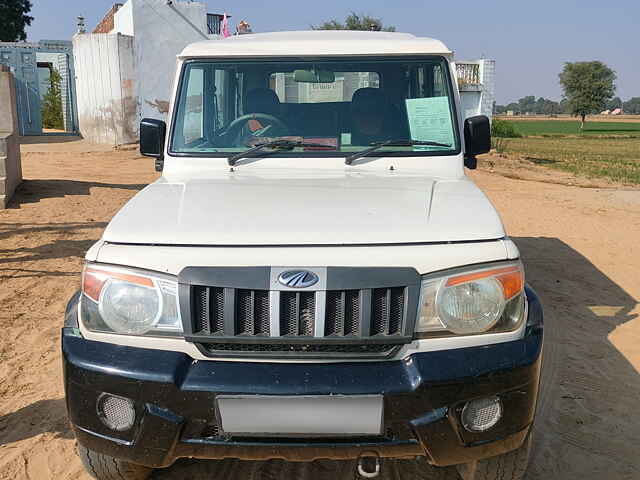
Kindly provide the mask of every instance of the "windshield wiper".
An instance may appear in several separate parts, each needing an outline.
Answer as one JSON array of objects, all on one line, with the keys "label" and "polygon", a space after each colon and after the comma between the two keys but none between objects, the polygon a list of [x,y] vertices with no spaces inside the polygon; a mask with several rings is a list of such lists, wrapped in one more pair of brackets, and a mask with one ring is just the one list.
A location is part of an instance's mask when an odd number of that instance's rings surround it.
[{"label": "windshield wiper", "polygon": [[373,144],[371,147],[348,156],[345,159],[345,164],[351,165],[353,161],[385,146],[408,146],[421,145],[428,146],[451,147],[451,144],[445,144],[436,142],[405,139],[406,140],[390,140]]},{"label": "windshield wiper", "polygon": [[[330,145],[320,143],[316,143],[283,139],[277,139],[275,140],[261,143],[243,152],[238,153],[229,157],[228,162],[229,166],[234,166],[239,159],[251,156],[252,153],[257,152],[265,148],[273,147],[277,149],[292,149],[296,147],[321,147],[325,149],[336,149]],[[276,150],[269,153],[274,153]]]}]

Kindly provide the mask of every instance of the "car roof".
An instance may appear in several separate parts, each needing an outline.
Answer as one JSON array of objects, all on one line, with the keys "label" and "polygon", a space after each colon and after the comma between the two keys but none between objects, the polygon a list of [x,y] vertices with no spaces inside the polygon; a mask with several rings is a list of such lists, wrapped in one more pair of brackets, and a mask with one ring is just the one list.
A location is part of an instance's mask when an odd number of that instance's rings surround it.
[{"label": "car roof", "polygon": [[225,38],[198,42],[188,45],[177,57],[182,58],[215,57],[265,57],[306,56],[382,55],[397,55],[430,54],[448,55],[452,53],[440,40],[424,37],[417,37],[411,34],[391,32],[361,31],[314,30],[310,31],[292,31],[238,35]]}]

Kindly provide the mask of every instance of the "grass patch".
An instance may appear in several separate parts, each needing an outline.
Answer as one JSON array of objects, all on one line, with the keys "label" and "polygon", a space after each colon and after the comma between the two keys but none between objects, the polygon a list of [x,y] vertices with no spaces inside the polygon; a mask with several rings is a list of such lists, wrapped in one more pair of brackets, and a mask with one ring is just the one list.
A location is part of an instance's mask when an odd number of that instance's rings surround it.
[{"label": "grass patch", "polygon": [[520,138],[510,139],[504,148],[506,153],[516,153],[534,163],[556,169],[591,178],[604,178],[617,182],[636,184],[640,184],[640,136],[636,138],[603,138],[591,137],[573,138],[569,137],[527,138]]},{"label": "grass patch", "polygon": [[519,133],[525,136],[568,135],[597,136],[623,135],[628,136],[636,136],[640,137],[640,122],[635,123],[629,122],[586,122],[584,131],[580,132],[580,120],[574,120],[568,121],[562,120],[504,120],[512,125]]}]

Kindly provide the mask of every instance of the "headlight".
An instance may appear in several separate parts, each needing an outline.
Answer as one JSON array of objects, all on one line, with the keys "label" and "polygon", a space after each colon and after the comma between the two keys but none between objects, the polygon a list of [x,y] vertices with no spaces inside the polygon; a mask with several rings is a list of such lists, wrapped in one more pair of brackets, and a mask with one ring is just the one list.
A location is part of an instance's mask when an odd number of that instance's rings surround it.
[{"label": "headlight", "polygon": [[83,270],[81,313],[83,323],[89,330],[103,332],[138,335],[147,334],[171,334],[182,333],[182,325],[179,313],[177,297],[177,282],[166,279],[118,268],[104,267],[89,265]]},{"label": "headlight", "polygon": [[422,282],[420,312],[415,332],[422,336],[432,333],[450,333],[460,335],[467,335],[488,332],[512,331],[520,325],[524,315],[524,277],[521,262],[486,268],[476,268],[445,275],[425,276]]}]

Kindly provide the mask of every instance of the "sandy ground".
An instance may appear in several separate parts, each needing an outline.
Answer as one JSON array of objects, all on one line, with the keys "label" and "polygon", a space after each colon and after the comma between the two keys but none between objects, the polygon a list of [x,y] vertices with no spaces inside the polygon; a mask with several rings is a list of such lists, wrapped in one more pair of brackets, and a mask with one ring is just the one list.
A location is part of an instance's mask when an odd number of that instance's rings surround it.
[{"label": "sandy ground", "polygon": [[[485,170],[472,174],[500,211],[507,229],[521,249],[529,281],[542,297],[546,312],[544,386],[540,400],[534,449],[527,480],[594,479],[640,479],[640,416],[635,411],[640,395],[640,326],[638,300],[640,296],[640,191],[626,188],[583,188],[538,181],[509,178]],[[133,150],[115,151],[64,138],[53,144],[23,144],[24,182],[10,208],[0,212],[0,474],[0,479],[88,479],[75,452],[75,442],[67,425],[62,386],[59,335],[66,300],[77,289],[83,254],[98,237],[112,215],[142,186],[156,178],[152,160],[138,157]],[[206,462],[183,460],[167,470],[154,473],[155,479],[353,479],[354,465],[350,462],[316,462],[312,464],[291,464],[283,462]],[[457,478],[453,469],[433,469],[418,461],[385,462],[383,479]],[[540,180],[554,175],[546,172]]]}]

